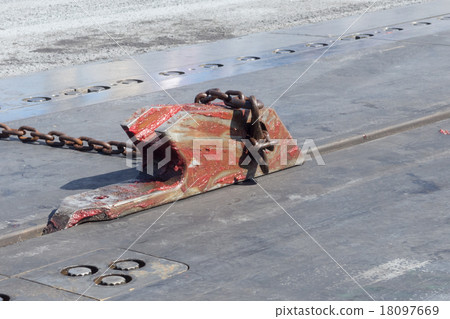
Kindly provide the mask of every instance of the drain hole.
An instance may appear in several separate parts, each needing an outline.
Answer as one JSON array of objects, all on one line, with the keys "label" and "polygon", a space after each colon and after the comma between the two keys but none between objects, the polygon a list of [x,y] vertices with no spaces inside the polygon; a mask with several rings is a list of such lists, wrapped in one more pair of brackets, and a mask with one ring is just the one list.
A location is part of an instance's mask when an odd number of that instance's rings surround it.
[{"label": "drain hole", "polygon": [[431,25],[431,23],[429,22],[421,21],[419,22],[413,22],[412,24],[416,26]]},{"label": "drain hole", "polygon": [[222,67],[225,65],[221,64],[203,64],[198,66],[201,66],[199,67],[213,69]]},{"label": "drain hole", "polygon": [[402,31],[403,29],[404,28],[392,27],[386,27],[384,30],[387,32],[389,32]]},{"label": "drain hole", "polygon": [[87,93],[95,93],[110,89],[110,87],[106,86],[93,86],[88,88],[87,89]]},{"label": "drain hole", "polygon": [[305,45],[308,47],[324,47],[329,45],[325,43],[324,43],[309,43]]},{"label": "drain hole", "polygon": [[285,54],[294,53],[295,51],[296,50],[286,49],[277,49],[273,51],[274,53],[279,54]]},{"label": "drain hole", "polygon": [[172,76],[181,75],[185,74],[185,72],[179,71],[164,71],[166,72],[161,72],[158,74],[165,76]]},{"label": "drain hole", "polygon": [[41,102],[43,102],[51,100],[51,98],[49,97],[32,97],[24,99],[24,101],[32,103]]},{"label": "drain hole", "polygon": [[73,266],[65,268],[61,271],[61,274],[72,277],[81,277],[90,275],[94,274],[98,272],[98,268],[94,266],[86,265],[79,265],[77,266]]},{"label": "drain hole", "polygon": [[123,260],[117,261],[110,265],[110,268],[117,270],[127,271],[134,270],[141,268],[145,266],[145,262],[141,260],[133,259],[129,259],[127,260]]},{"label": "drain hole", "polygon": [[341,40],[350,40],[352,39],[356,40],[369,38],[375,35],[372,34],[356,34],[347,36],[341,38]]},{"label": "drain hole", "polygon": [[236,58],[239,60],[242,61],[253,61],[261,59],[259,58],[261,57],[253,56],[245,56],[243,57]]},{"label": "drain hole", "polygon": [[0,301],[10,301],[10,297],[9,296],[4,294],[0,294]]},{"label": "drain hole", "polygon": [[132,277],[127,275],[119,274],[110,274],[112,275],[108,275],[102,276],[94,280],[95,284],[105,286],[115,286],[122,285],[128,283],[132,280]]},{"label": "drain hole", "polygon": [[65,90],[64,95],[68,95],[72,96],[73,95],[78,95],[82,93],[75,89],[71,89],[66,91]]},{"label": "drain hole", "polygon": [[144,80],[134,79],[124,79],[126,80],[121,80],[117,81],[117,83],[124,84],[133,84],[142,83],[143,81]]},{"label": "drain hole", "polygon": [[450,20],[450,16],[445,16],[438,19],[442,20]]}]

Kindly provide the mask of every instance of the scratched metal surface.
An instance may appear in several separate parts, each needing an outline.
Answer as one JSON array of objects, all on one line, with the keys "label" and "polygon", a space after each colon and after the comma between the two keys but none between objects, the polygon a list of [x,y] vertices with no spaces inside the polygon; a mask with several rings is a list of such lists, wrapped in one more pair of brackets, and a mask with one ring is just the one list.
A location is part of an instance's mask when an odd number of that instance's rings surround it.
[{"label": "scratched metal surface", "polygon": [[[300,167],[257,179],[259,183],[376,299],[448,300],[450,284],[447,229],[448,220],[448,137],[438,133],[440,128],[449,129],[450,121],[444,121],[323,156],[327,166],[318,166],[312,161]],[[146,286],[121,295],[118,299],[140,300],[269,299],[336,300],[370,299],[309,236],[257,185],[235,185],[176,203],[132,248],[137,252],[185,263],[190,267],[187,272],[154,285]],[[389,39],[380,37],[340,44],[309,71],[274,107],[289,130],[301,143],[306,138],[313,138],[318,145],[392,125],[447,109],[450,101],[447,51],[450,35],[450,21],[440,20],[425,28],[404,30],[404,35],[391,35]],[[14,141],[2,141],[1,192],[0,204],[2,217],[0,234],[7,234],[44,221],[64,196],[132,178],[137,173],[125,165],[125,159],[22,144]],[[8,277],[2,283],[22,277],[22,273],[89,251],[106,247],[125,249],[167,209],[167,205],[111,222],[84,224],[72,229],[1,248],[0,275]],[[125,139],[118,124],[143,105],[173,103],[164,92],[156,91],[119,98],[111,98],[100,95],[81,97],[79,108],[56,103],[50,113],[9,123],[13,126],[30,124],[42,131],[57,129],[72,135],[85,135],[106,139]],[[249,94],[254,94],[268,106],[314,61],[314,53],[308,57],[283,63],[263,62],[264,66],[247,69],[239,75],[228,74],[222,78],[173,88],[169,92],[179,102],[191,102],[195,94],[209,88],[240,89]],[[409,22],[398,10],[398,23]],[[393,276],[392,269],[402,269]],[[55,112],[60,105],[64,112]]]},{"label": "scratched metal surface", "polygon": [[[450,256],[448,252],[448,215],[449,177],[448,167],[450,139],[438,133],[438,128],[450,126],[449,120],[323,156],[327,166],[318,166],[312,161],[302,167],[259,178],[258,183],[277,200],[282,207],[376,300],[448,300],[450,285]],[[370,299],[310,237],[257,185],[237,185],[178,202],[130,248],[135,251],[184,263],[189,266],[189,270],[177,276],[152,285],[121,294],[118,300],[364,300]],[[29,271],[56,262],[106,246],[126,249],[167,209],[167,205],[148,212],[109,222],[85,224],[71,229],[2,248],[0,274],[21,278]]]}]

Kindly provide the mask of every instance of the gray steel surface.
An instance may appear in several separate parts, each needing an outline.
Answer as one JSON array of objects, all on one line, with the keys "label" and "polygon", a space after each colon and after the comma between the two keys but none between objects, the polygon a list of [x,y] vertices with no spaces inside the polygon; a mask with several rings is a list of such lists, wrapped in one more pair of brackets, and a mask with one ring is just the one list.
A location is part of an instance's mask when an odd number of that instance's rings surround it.
[{"label": "gray steel surface", "polygon": [[[50,299],[84,296],[124,300],[339,300],[448,300],[450,284],[450,255],[448,251],[449,137],[438,133],[440,129],[450,129],[450,120],[444,120],[360,145],[324,154],[325,166],[318,166],[314,160],[301,166],[256,179],[259,185],[248,183],[232,186],[178,202],[170,208],[166,205],[110,222],[91,223],[0,248],[0,274],[8,278],[0,281],[0,292],[14,295],[14,299],[49,299],[40,295],[41,290],[69,285],[70,276],[58,276],[61,267],[72,266],[65,261],[101,249],[109,249],[108,261],[112,262],[115,248],[118,256],[143,234],[130,249],[138,254],[149,255],[188,265],[190,270],[158,282],[147,283],[137,277],[132,292],[126,287],[134,282],[114,287],[98,287],[89,294],[91,281],[84,281],[66,296],[52,295]],[[273,106],[300,146],[305,138],[313,138],[318,146],[450,109],[448,43],[450,33],[450,20],[433,19],[430,26],[415,26],[392,34],[342,43],[333,48]],[[0,203],[2,218],[0,234],[4,236],[45,222],[48,215],[65,196],[132,178],[137,172],[126,166],[123,158],[55,149],[40,145],[26,145],[12,141],[1,141],[3,158],[1,166]],[[87,135],[102,139],[125,139],[118,124],[140,107],[152,104],[174,103],[163,91],[142,89],[145,83],[130,85],[132,92],[123,86],[114,93],[99,93],[36,105],[51,105],[44,115],[9,122],[14,127],[24,124],[34,126],[41,131],[60,130],[72,135]],[[323,51],[320,47],[296,56],[288,54],[266,60],[262,59],[226,70],[226,66],[207,71],[202,83],[200,77],[168,90],[178,102],[191,102],[195,94],[210,88],[239,89],[248,95],[253,94],[269,105],[302,74]],[[448,14],[447,6],[422,5],[423,18]],[[2,290],[2,284],[14,281],[22,283],[32,281],[37,295],[9,286]],[[376,28],[393,24],[410,25],[411,20],[397,9],[396,14],[386,14],[392,21]],[[277,49],[279,43],[267,41],[257,53]],[[47,80],[50,73],[42,73],[30,81]],[[108,289],[127,289],[126,293],[110,294]],[[191,63],[204,63],[212,61],[206,58],[193,59]],[[87,81],[73,81],[74,86],[88,86]],[[6,92],[2,81],[3,95],[12,97],[22,95]],[[222,58],[251,54],[234,52]],[[213,81],[209,73],[221,75]],[[89,264],[85,258],[79,265]],[[55,73],[55,80],[63,75]]]}]

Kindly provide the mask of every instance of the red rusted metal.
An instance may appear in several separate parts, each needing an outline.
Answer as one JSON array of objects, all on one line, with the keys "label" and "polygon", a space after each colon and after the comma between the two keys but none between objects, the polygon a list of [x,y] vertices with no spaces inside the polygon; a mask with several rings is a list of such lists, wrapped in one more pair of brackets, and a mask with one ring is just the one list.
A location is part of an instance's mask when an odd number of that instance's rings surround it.
[{"label": "red rusted metal", "polygon": [[[148,174],[150,170],[153,176],[124,183],[115,184],[65,198],[59,208],[51,218],[45,232],[50,232],[72,227],[82,222],[113,219],[218,188],[254,177],[261,176],[263,172],[257,163],[249,158],[246,143],[251,122],[250,109],[232,109],[221,102],[213,104],[193,104],[158,106],[136,112],[122,127],[133,141],[143,156],[144,169]],[[304,160],[299,148],[292,141],[292,137],[273,109],[266,109],[261,115],[260,121],[271,140],[278,140],[272,151],[264,149],[268,169],[270,173],[296,165],[302,164]],[[154,162],[169,161],[160,168]]]}]

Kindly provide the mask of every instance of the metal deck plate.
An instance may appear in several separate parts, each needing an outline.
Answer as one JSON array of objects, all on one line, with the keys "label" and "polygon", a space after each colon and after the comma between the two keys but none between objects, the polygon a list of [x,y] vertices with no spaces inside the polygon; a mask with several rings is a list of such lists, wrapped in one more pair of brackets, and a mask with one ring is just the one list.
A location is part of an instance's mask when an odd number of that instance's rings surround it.
[{"label": "metal deck plate", "polygon": [[[447,230],[448,222],[447,205],[449,177],[446,170],[449,154],[450,139],[438,133],[438,128],[450,126],[448,120],[356,147],[328,154],[324,158],[327,164],[324,168],[310,161],[302,167],[257,179],[259,183],[353,276],[378,300],[446,300],[450,286]],[[116,299],[143,300],[251,300],[255,299],[324,300],[370,299],[297,225],[258,185],[236,185],[177,203],[133,246],[134,250],[175,260],[180,260],[189,265],[190,271],[171,280],[127,292]],[[103,223],[91,223],[15,245],[2,248],[1,274],[13,275],[46,265],[49,260],[60,260],[113,242],[116,247],[127,247],[165,211],[164,205],[147,213],[133,215],[125,219]],[[69,264],[65,262],[49,267],[54,271]]]},{"label": "metal deck plate", "polygon": [[[447,108],[450,94],[445,83],[450,83],[450,76],[444,67],[448,62],[446,46],[411,43],[400,43],[393,41],[377,41],[380,45],[359,50],[349,50],[351,46],[375,40],[356,40],[339,54],[324,58],[301,79],[297,86],[281,98],[274,107],[292,135],[302,144],[305,138],[313,138],[317,145],[323,144],[427,115]],[[12,140],[2,142],[4,160],[0,175],[2,179],[0,204],[2,208],[3,221],[0,225],[0,234],[5,235],[23,228],[45,223],[48,216],[65,196],[133,178],[137,173],[126,166],[125,159],[56,149],[38,145],[24,145]],[[31,125],[41,131],[60,130],[72,136],[86,135],[105,140],[126,140],[119,124],[137,109],[154,104],[174,103],[163,91],[101,103],[88,107],[71,109],[11,123],[12,126]],[[236,76],[182,87],[169,91],[179,102],[188,102],[197,93],[213,87],[238,88],[255,95],[269,106],[310,64],[311,60],[300,62]],[[432,94],[423,94],[424,86]],[[442,36],[449,36],[447,30]]]},{"label": "metal deck plate", "polygon": [[[12,279],[0,280],[0,296],[7,296],[4,301],[52,301],[56,300],[65,301],[72,301],[78,298],[79,296],[70,292],[55,289],[47,286],[21,279],[15,278],[10,278]],[[81,297],[79,301],[91,301],[94,299],[87,297]]]},{"label": "metal deck plate", "polygon": [[[181,263],[143,254],[138,252],[118,249],[100,249],[75,257],[63,260],[16,276],[26,279],[58,289],[72,292],[82,296],[105,300],[115,296],[122,295],[141,287],[158,284],[163,281],[187,271],[188,266]],[[140,268],[129,270],[118,270],[109,267],[118,259],[121,260],[137,260],[143,264]],[[93,273],[82,276],[69,276],[63,271],[70,267],[83,267],[94,267]],[[110,284],[117,283],[117,285],[113,286],[102,285],[100,278],[108,276]],[[124,284],[118,279],[116,283],[112,278],[123,279]]]}]

